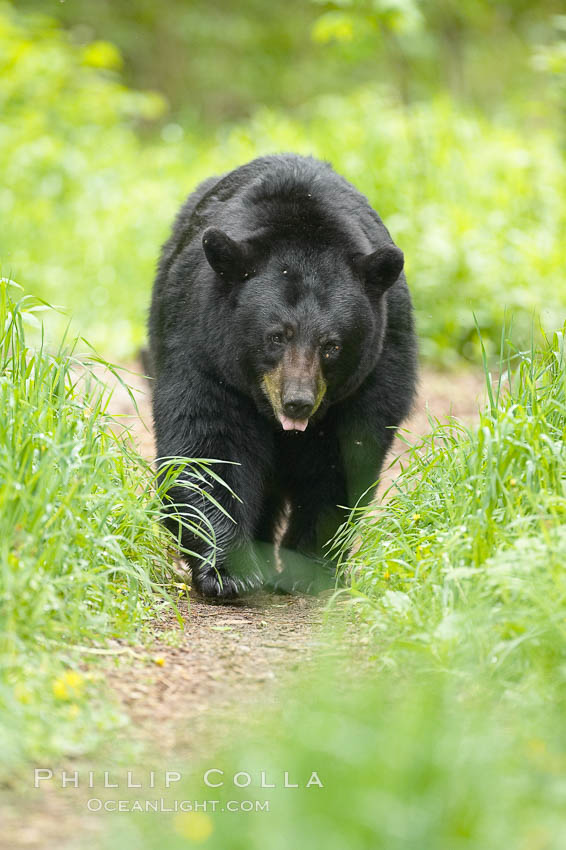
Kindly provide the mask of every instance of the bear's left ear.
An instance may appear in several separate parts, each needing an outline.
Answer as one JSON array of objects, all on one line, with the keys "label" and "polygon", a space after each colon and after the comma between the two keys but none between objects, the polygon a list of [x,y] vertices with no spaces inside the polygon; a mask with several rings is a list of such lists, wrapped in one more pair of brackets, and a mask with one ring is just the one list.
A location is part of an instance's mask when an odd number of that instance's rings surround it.
[{"label": "bear's left ear", "polygon": [[402,271],[404,263],[404,254],[395,244],[385,244],[372,253],[357,258],[357,269],[368,286],[378,290],[382,294],[395,283]]},{"label": "bear's left ear", "polygon": [[238,242],[232,239],[222,230],[215,228],[209,228],[203,233],[202,244],[206,258],[213,270],[223,277],[230,279],[240,279],[246,277],[249,272],[250,259],[244,243]]}]

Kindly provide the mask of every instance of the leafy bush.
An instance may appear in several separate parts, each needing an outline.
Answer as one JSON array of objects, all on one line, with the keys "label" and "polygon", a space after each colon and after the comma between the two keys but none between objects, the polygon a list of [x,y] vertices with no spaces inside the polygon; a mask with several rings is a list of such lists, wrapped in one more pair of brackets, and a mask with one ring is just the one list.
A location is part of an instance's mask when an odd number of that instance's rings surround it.
[{"label": "leafy bush", "polygon": [[[0,130],[0,160],[3,178],[0,194],[0,213],[3,223],[0,239],[0,265],[6,275],[26,277],[34,291],[57,303],[64,302],[86,323],[96,341],[107,345],[112,338],[117,355],[133,348],[138,340],[131,325],[131,313],[127,305],[140,283],[139,264],[154,262],[155,247],[147,244],[148,221],[147,212],[140,236],[139,210],[156,205],[137,165],[140,145],[134,132],[134,122],[157,115],[164,105],[160,97],[128,91],[110,69],[101,69],[100,64],[116,65],[116,50],[110,46],[75,48],[46,17],[21,17],[3,3],[0,9],[0,108],[3,118]],[[123,280],[121,271],[131,262],[132,275]],[[135,316],[140,326],[143,309]]]},{"label": "leafy bush", "polygon": [[156,257],[178,204],[198,182],[211,174],[220,174],[259,154],[291,150],[327,158],[372,200],[406,254],[408,277],[414,294],[424,357],[447,366],[475,356],[474,312],[487,346],[495,350],[506,306],[515,314],[516,339],[521,342],[529,337],[533,311],[540,310],[546,328],[561,324],[566,302],[561,247],[566,223],[566,169],[557,142],[544,131],[506,118],[491,121],[444,98],[403,108],[373,87],[355,91],[348,97],[322,97],[291,116],[260,109],[250,121],[206,135],[174,123],[164,125],[160,143],[140,141],[135,124],[156,114],[163,106],[154,96],[130,92],[120,84],[116,68],[120,61],[110,45],[73,46],[47,19],[21,17],[4,5],[0,11],[0,104],[3,120],[0,129],[0,166],[2,170],[0,259],[5,275],[25,275],[37,293],[56,303],[64,301],[91,340],[114,358],[132,354],[141,343]]},{"label": "leafy bush", "polygon": [[[548,95],[548,85],[524,62],[534,44],[548,42],[552,32],[552,18],[558,7],[556,0],[540,0],[536,3],[499,0],[498,4],[434,0],[292,0],[267,4],[261,0],[217,0],[213,5],[205,0],[168,0],[159,4],[142,1],[134,7],[126,2],[75,0],[49,3],[49,13],[63,23],[75,41],[84,44],[95,38],[111,38],[124,53],[124,71],[129,84],[142,89],[150,82],[170,99],[176,119],[217,123],[239,120],[252,114],[259,103],[278,109],[294,108],[317,95],[330,92],[344,94],[368,82],[381,79],[402,102],[429,97],[432,92],[451,90],[459,99],[489,108],[503,100],[521,110],[538,111]],[[45,9],[45,0],[18,0],[18,9]],[[546,110],[545,120],[554,120],[554,112]]]}]

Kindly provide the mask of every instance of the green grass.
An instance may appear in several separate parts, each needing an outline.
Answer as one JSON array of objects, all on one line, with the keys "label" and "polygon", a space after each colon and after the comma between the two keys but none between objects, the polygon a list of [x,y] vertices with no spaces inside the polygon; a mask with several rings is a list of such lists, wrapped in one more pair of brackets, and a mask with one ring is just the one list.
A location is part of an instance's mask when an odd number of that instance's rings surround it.
[{"label": "green grass", "polygon": [[0,404],[4,412],[0,425],[1,530],[2,548],[1,578],[5,636],[27,640],[41,632],[67,640],[115,631],[121,633],[138,619],[153,590],[150,577],[162,582],[167,570],[166,539],[158,527],[159,505],[153,489],[153,474],[128,443],[127,436],[118,436],[106,412],[111,393],[95,375],[96,357],[76,357],[72,345],[50,353],[42,339],[27,342],[25,324],[45,307],[35,299],[26,295],[15,301],[9,296],[16,288],[3,282],[0,291],[0,368],[3,380],[0,389]]},{"label": "green grass", "polygon": [[[49,312],[48,306],[34,297],[23,295],[17,283],[0,281],[0,571],[0,704],[2,711],[0,745],[3,755],[3,771],[22,759],[86,753],[99,744],[106,729],[125,722],[107,698],[101,699],[101,674],[89,664],[89,648],[103,646],[108,639],[139,640],[145,623],[153,622],[163,607],[173,605],[170,593],[172,540],[160,523],[162,509],[160,494],[182,470],[186,486],[201,489],[209,462],[172,459],[160,485],[153,470],[137,453],[125,428],[107,413],[112,394],[100,376],[103,369],[124,383],[118,371],[93,353],[78,355],[78,340],[52,350],[45,342],[40,317]],[[211,534],[204,524],[197,533]]]},{"label": "green grass", "polygon": [[448,424],[431,422],[431,432],[412,449],[407,467],[393,485],[392,498],[370,513],[354,514],[340,541],[343,557],[354,540],[360,540],[358,551],[348,561],[353,591],[358,597],[360,611],[368,612],[372,626],[388,644],[416,648],[432,661],[446,652],[453,658],[471,659],[507,687],[515,675],[521,678],[540,669],[549,670],[566,658],[566,581],[563,567],[566,543],[566,352],[563,331],[555,334],[542,351],[514,353],[494,387],[488,380],[489,402],[473,430],[452,419]]},{"label": "green grass", "polygon": [[[252,737],[242,726],[227,751],[212,753],[198,765],[184,765],[184,780],[170,792],[138,791],[134,798],[141,801],[164,798],[171,810],[174,800],[199,801],[201,810],[166,814],[137,813],[103,821],[107,827],[99,847],[153,850],[163,846],[181,850],[192,836],[206,836],[202,847],[247,850],[268,846],[280,850],[290,847],[366,850],[494,850],[503,846],[529,850],[561,850],[566,819],[563,809],[564,763],[563,700],[558,705],[526,698],[522,704],[490,697],[481,678],[474,689],[463,689],[456,674],[430,672],[412,663],[410,669],[385,672],[363,683],[337,674],[328,664],[295,690],[294,699],[288,698],[265,719],[262,732]],[[228,801],[269,801],[269,811],[227,812]],[[207,788],[202,777],[210,767],[223,769],[222,788]],[[251,783],[241,790],[234,785],[233,778],[240,770],[250,775]],[[314,770],[325,787],[304,788]],[[216,811],[202,809],[203,800],[217,800]],[[299,788],[284,788],[284,771]],[[262,770],[276,789],[262,788]],[[122,790],[120,800],[131,796]]]}]

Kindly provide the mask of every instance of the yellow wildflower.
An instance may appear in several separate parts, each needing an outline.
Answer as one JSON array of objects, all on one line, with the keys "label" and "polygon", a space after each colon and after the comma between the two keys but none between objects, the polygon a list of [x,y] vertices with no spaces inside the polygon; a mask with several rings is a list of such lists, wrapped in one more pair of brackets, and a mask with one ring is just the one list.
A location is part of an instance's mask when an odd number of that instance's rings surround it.
[{"label": "yellow wildflower", "polygon": [[213,824],[210,816],[202,812],[188,812],[177,814],[174,819],[174,827],[176,832],[180,835],[192,841],[200,843],[209,838],[213,830]]},{"label": "yellow wildflower", "polygon": [[84,686],[84,677],[76,671],[69,670],[54,680],[52,686],[53,692],[56,699],[64,700],[69,699],[74,696],[80,696]]}]

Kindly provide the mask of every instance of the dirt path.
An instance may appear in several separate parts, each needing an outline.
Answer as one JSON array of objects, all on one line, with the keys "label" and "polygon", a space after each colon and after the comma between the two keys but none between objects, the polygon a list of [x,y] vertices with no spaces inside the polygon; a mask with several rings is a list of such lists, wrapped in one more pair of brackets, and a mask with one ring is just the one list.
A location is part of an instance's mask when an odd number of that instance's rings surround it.
[{"label": "dirt path", "polygon": [[[260,594],[244,602],[226,605],[213,605],[194,598],[180,607],[186,623],[175,648],[167,644],[178,627],[173,615],[157,625],[155,642],[149,654],[160,661],[149,668],[146,662],[137,666],[127,662],[111,678],[111,683],[132,719],[138,735],[150,737],[157,721],[160,731],[160,747],[165,752],[180,749],[195,756],[195,740],[205,741],[211,711],[221,711],[259,699],[266,700],[277,687],[283,672],[309,663],[315,647],[319,649],[324,645],[320,630],[325,598],[272,596]],[[404,427],[416,436],[429,431],[428,415],[442,417],[451,414],[469,422],[474,420],[484,395],[484,377],[470,373],[448,375],[427,370],[422,376],[419,397],[413,415]],[[128,394],[118,387],[113,398],[112,410],[128,423],[141,452],[150,459],[154,455],[148,387],[144,379],[133,371],[127,378],[139,391],[137,400],[140,416],[136,415]],[[381,489],[385,489],[400,467],[396,462],[385,474]],[[398,438],[391,453],[391,458],[401,456],[406,447]],[[191,717],[191,733],[187,734],[186,717]]]},{"label": "dirt path", "polygon": [[[174,755],[176,763],[196,760],[221,745],[242,718],[248,726],[259,702],[267,708],[281,691],[292,687],[294,672],[311,664],[328,645],[327,630],[340,619],[340,605],[333,608],[330,625],[325,610],[326,597],[290,597],[259,594],[247,600],[225,605],[211,604],[192,598],[178,602],[184,625],[182,629],[173,613],[164,614],[154,625],[150,639],[138,647],[115,646],[117,653],[113,664],[108,666],[106,678],[120,705],[131,721],[124,734],[162,764]],[[69,796],[46,794],[34,798],[32,807],[25,805],[26,818],[22,819],[20,806],[3,807],[0,848],[73,848],[75,835],[98,829],[92,818],[78,813]],[[422,375],[420,396],[414,414],[405,427],[416,435],[429,431],[427,412],[440,417],[451,413],[467,421],[473,421],[483,394],[483,377],[471,374],[447,375],[427,371]],[[124,376],[138,391],[139,419],[126,392],[117,385],[110,410],[124,420],[145,457],[154,457],[148,387],[142,376],[134,372]],[[352,646],[358,639],[353,630],[345,633],[344,658],[352,657]],[[392,454],[403,452],[405,446],[397,439]],[[398,468],[396,463],[386,475],[391,480]]]},{"label": "dirt path", "polygon": [[[244,602],[221,605],[194,599],[179,605],[185,624],[182,632],[173,614],[169,614],[157,627],[155,641],[143,650],[139,661],[126,659],[110,677],[110,682],[132,720],[135,734],[142,742],[150,740],[159,727],[159,752],[162,757],[182,752],[184,757],[199,758],[208,750],[209,743],[222,744],[222,729],[229,735],[230,727],[220,719],[247,716],[247,707],[259,699],[266,704],[274,698],[284,675],[311,663],[314,654],[324,647],[322,629],[324,600],[320,598],[274,596],[259,594]],[[173,646],[169,645],[173,636],[178,638]]]}]

